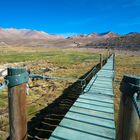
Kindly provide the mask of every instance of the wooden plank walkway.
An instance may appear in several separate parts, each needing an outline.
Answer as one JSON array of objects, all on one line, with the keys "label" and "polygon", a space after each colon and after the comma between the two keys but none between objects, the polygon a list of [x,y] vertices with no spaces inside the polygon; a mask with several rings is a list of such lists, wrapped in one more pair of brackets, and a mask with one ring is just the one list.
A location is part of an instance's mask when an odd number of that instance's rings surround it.
[{"label": "wooden plank walkway", "polygon": [[112,86],[114,74],[113,67],[113,56],[111,56],[108,60],[107,62],[102,68],[91,80],[84,90],[85,93],[79,96],[79,97],[73,105],[60,123],[54,131],[49,139],[50,140],[114,140],[116,136],[115,132],[114,113],[114,103],[113,86]]}]

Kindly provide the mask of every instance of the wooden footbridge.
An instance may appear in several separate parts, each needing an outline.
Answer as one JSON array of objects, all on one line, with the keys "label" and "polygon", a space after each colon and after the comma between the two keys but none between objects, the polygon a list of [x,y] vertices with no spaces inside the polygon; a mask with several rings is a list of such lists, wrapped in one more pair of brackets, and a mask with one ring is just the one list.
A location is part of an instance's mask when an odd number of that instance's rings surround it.
[{"label": "wooden footbridge", "polygon": [[[120,89],[122,93],[121,97],[120,108],[120,114],[118,134],[116,135],[114,116],[114,99],[113,84],[115,74],[114,69],[114,55],[112,55],[105,61],[100,58],[100,63],[98,66],[101,64],[102,68],[94,75],[86,86],[83,92],[78,97],[74,103],[63,118],[59,124],[51,134],[48,140],[140,140],[140,106],[140,77],[136,76],[130,76],[125,75],[121,82]],[[11,140],[26,140],[28,135],[27,130],[26,104],[27,85],[29,77],[35,77],[44,79],[45,78],[52,79],[49,77],[36,74],[30,74],[23,68],[8,68],[8,74],[5,78],[5,83],[0,86],[0,90],[4,88],[6,84],[8,87],[9,112],[10,137]],[[106,62],[103,66],[102,67],[102,62]],[[61,80],[61,78],[58,79]]]},{"label": "wooden footbridge", "polygon": [[115,132],[114,111],[114,98],[113,87],[114,71],[113,54],[107,61],[107,62],[97,74],[91,79],[89,83],[84,90],[84,93],[81,95],[79,97],[73,105],[60,123],[54,131],[49,139],[50,140],[81,140],[114,140],[116,136]]}]

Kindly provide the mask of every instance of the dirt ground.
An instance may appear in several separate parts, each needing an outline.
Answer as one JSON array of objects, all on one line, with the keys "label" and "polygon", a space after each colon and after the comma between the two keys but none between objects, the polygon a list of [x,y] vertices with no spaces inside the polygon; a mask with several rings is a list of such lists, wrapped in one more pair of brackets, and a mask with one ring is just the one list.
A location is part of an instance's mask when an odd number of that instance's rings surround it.
[{"label": "dirt ground", "polygon": [[[35,61],[31,60],[23,62],[9,63],[14,66],[18,64],[19,66],[23,66],[30,70],[32,74],[35,73],[52,76],[65,77],[71,77],[75,79],[75,80],[66,80],[62,81],[49,80],[31,79],[29,83],[29,95],[27,95],[27,102],[28,124],[28,128],[29,140],[34,138],[39,139],[44,139],[49,138],[51,133],[59,123],[66,113],[71,106],[78,97],[81,91],[80,84],[76,80],[80,77],[85,75],[91,68],[99,62],[99,53],[103,53],[105,58],[107,54],[107,49],[95,49],[85,48],[81,49],[75,48],[70,48],[72,49],[66,48],[68,49],[57,50],[61,52],[59,56],[55,55],[52,57],[45,59],[40,59]],[[140,74],[140,51],[135,52],[127,51],[115,50],[116,57],[116,81],[121,81],[124,74]],[[0,95],[0,140],[4,140],[9,134],[8,119],[7,90],[5,89]],[[118,122],[119,102],[120,98],[119,83],[114,83],[115,95],[115,113],[116,127],[118,126]],[[40,50],[38,49],[29,49],[28,52],[37,53],[35,52]],[[61,58],[62,53],[67,53],[67,55]],[[44,48],[39,51],[43,52],[47,50]],[[49,52],[52,53],[55,49],[51,50],[50,48]],[[20,52],[24,51],[22,47],[19,51]],[[68,54],[69,59],[66,58]],[[12,52],[16,50],[12,50]],[[114,50],[110,51],[114,52]],[[76,55],[72,54],[76,53]],[[87,55],[85,56],[85,52]]]}]

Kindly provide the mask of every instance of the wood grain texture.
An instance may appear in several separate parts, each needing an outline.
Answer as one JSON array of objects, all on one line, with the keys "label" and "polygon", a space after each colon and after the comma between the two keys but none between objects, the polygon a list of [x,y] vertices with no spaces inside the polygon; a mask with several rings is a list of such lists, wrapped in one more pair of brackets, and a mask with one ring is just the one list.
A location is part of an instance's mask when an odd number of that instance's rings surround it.
[{"label": "wood grain texture", "polygon": [[9,98],[9,115],[10,131],[10,139],[13,140],[26,140],[27,138],[27,126],[26,109],[26,83],[24,84],[10,88],[9,91],[8,100]]}]

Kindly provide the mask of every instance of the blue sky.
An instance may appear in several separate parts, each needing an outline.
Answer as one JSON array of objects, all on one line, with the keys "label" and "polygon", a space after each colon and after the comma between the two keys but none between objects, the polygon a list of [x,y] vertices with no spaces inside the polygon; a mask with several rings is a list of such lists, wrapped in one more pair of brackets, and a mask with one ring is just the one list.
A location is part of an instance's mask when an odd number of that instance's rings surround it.
[{"label": "blue sky", "polygon": [[124,34],[130,32],[140,32],[140,0],[0,0],[0,27],[5,28],[11,28],[9,27],[18,28],[26,28],[31,29],[42,30],[51,33],[64,34],[64,35],[84,33],[98,32],[99,33],[109,31],[118,32],[116,33]]}]

